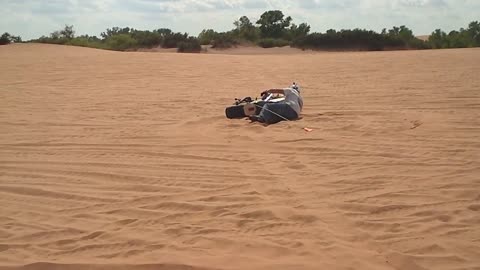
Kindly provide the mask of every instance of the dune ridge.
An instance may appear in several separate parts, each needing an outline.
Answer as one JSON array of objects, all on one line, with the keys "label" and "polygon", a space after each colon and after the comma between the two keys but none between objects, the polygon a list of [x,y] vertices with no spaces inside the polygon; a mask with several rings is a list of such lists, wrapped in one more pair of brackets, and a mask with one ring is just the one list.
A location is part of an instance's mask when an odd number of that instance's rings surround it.
[{"label": "dune ridge", "polygon": [[[480,78],[480,49],[420,51],[331,53],[245,55],[115,52],[73,47],[29,44],[0,47],[2,89],[0,95],[0,269],[73,269],[342,269],[480,269],[480,180]],[[266,127],[243,120],[226,120],[223,109],[236,97],[254,96],[266,88],[285,86],[297,80],[303,87],[305,102],[303,119]]]}]

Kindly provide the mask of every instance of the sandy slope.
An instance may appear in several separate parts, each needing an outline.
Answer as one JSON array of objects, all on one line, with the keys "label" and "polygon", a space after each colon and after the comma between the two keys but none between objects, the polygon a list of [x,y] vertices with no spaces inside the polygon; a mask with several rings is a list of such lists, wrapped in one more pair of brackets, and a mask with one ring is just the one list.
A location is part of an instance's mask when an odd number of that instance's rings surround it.
[{"label": "sandy slope", "polygon": [[304,50],[296,48],[293,48],[289,46],[270,48],[263,48],[255,46],[238,46],[233,48],[225,49],[217,49],[206,46],[205,49],[208,54],[217,54],[240,55],[284,55],[299,54],[326,53],[326,51],[318,51],[314,52],[311,50]]},{"label": "sandy slope", "polygon": [[424,41],[428,41],[428,40],[430,36],[431,35],[419,35],[421,36],[416,36],[416,38],[417,38]]},{"label": "sandy slope", "polygon": [[[0,269],[378,269],[480,269],[480,53],[479,49],[364,53],[332,53],[285,55],[245,55],[124,53],[69,47],[42,45],[0,46]],[[304,85],[305,107],[303,120],[265,127],[242,120],[226,120],[223,108],[236,97],[256,94],[266,87],[287,85],[294,80]],[[309,134],[303,127],[314,128]]]}]

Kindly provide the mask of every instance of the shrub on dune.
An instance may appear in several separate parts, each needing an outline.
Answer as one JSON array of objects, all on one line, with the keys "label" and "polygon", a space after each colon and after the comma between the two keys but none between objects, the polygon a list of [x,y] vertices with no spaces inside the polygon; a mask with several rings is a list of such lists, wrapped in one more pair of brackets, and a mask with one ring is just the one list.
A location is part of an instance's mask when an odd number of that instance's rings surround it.
[{"label": "shrub on dune", "polygon": [[230,33],[219,33],[211,43],[213,49],[214,48],[219,49],[223,49],[230,48],[238,44],[238,43]]},{"label": "shrub on dune", "polygon": [[195,38],[191,37],[184,41],[183,41],[179,43],[177,48],[177,52],[186,53],[197,53],[201,51],[201,47],[200,42]]},{"label": "shrub on dune", "polygon": [[120,34],[109,37],[105,42],[106,48],[112,50],[120,51],[124,51],[128,49],[135,48],[137,45],[137,41],[134,39],[128,34]]},{"label": "shrub on dune", "polygon": [[265,48],[282,47],[287,46],[291,43],[289,41],[281,39],[266,38],[264,39],[260,39],[257,43],[260,47]]}]

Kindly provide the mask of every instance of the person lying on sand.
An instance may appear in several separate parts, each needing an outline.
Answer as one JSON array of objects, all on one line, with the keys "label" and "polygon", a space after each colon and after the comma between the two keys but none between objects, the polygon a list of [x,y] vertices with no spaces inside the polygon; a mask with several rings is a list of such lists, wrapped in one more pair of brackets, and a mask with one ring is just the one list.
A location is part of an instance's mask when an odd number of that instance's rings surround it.
[{"label": "person lying on sand", "polygon": [[303,107],[303,99],[300,93],[300,89],[298,85],[294,82],[290,88],[280,89],[272,89],[265,91],[261,93],[262,96],[272,94],[282,94],[285,96],[285,100],[279,102],[273,103],[266,103],[262,108],[258,115],[252,115],[248,118],[253,122],[257,121],[262,123],[271,124],[277,123],[283,120],[295,120],[299,118]]}]

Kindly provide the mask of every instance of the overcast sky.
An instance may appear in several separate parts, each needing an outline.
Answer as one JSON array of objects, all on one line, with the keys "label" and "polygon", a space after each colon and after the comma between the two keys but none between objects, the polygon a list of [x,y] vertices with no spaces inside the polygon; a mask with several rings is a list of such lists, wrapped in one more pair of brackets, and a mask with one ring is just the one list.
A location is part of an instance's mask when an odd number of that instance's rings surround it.
[{"label": "overcast sky", "polygon": [[248,16],[252,21],[256,21],[265,10],[280,9],[287,15],[291,15],[295,24],[306,22],[311,25],[312,31],[324,32],[329,29],[349,29],[358,27],[379,31],[383,28],[389,28],[393,26],[406,25],[418,35],[428,34],[438,28],[448,31],[467,26],[469,22],[480,19],[480,0],[335,0],[256,0],[93,0],[0,0],[0,33],[9,32],[25,39],[36,38],[62,28],[66,24],[73,24],[77,34],[98,35],[107,28],[115,26],[123,27],[127,26],[143,30],[151,30],[159,28],[170,28],[175,31],[197,35],[201,30],[211,28],[222,32],[233,28],[233,21],[244,15]]}]

